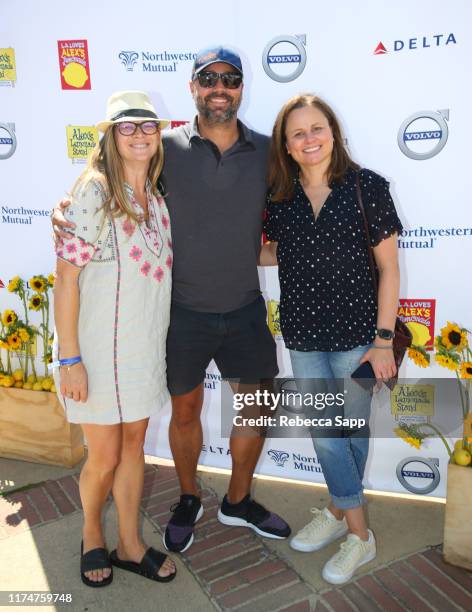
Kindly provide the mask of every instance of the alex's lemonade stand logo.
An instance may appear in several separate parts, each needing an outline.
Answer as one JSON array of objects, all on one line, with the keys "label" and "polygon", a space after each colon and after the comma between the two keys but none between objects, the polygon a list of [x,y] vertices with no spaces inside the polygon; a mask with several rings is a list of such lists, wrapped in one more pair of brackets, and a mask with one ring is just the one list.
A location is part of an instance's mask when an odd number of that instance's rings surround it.
[{"label": "alex's lemonade stand logo", "polygon": [[14,49],[12,48],[0,48],[0,85],[10,86],[14,87],[16,79],[16,65]]},{"label": "alex's lemonade stand logo", "polygon": [[279,301],[274,300],[270,300],[267,302],[268,324],[269,328],[274,337],[281,337],[280,321],[279,306]]},{"label": "alex's lemonade stand logo", "polygon": [[75,163],[84,163],[90,153],[98,142],[98,130],[93,126],[66,126],[68,157]]},{"label": "alex's lemonade stand logo", "polygon": [[87,40],[67,40],[65,41],[58,41],[58,48],[61,82],[62,89],[69,90],[79,89],[82,90],[91,90],[90,69],[88,51]]}]

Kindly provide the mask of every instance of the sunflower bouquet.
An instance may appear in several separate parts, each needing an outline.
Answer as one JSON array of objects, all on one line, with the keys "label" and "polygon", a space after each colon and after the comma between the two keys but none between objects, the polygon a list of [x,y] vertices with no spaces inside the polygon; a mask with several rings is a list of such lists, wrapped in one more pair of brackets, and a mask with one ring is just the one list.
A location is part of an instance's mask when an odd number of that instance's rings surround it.
[{"label": "sunflower bouquet", "polygon": [[[400,422],[394,433],[419,450],[424,440],[435,435],[439,436],[447,449],[451,462],[465,466],[472,466],[472,438],[470,431],[472,422],[471,401],[472,355],[469,339],[470,331],[454,323],[448,322],[440,331],[440,335],[436,336],[434,342],[434,363],[455,373],[457,380],[464,425],[463,437],[457,441],[452,449],[440,430],[430,423],[408,424]],[[425,368],[431,364],[431,356],[422,346],[412,345],[408,350],[408,356],[417,366]]]},{"label": "sunflower bouquet", "polygon": [[[50,318],[50,292],[54,284],[54,274],[46,277],[42,275],[34,276],[27,282],[17,276],[10,280],[8,287],[8,292],[18,295],[23,307],[23,318],[14,310],[8,309],[0,313],[0,386],[39,390],[55,391],[53,379],[48,376],[47,366],[52,360],[52,336],[49,330]],[[44,375],[38,375],[35,360],[36,348],[38,344],[42,344],[42,356],[44,367]],[[38,327],[31,323],[29,315],[31,311],[40,313],[41,322]],[[14,370],[12,358],[16,360],[18,367]]]}]

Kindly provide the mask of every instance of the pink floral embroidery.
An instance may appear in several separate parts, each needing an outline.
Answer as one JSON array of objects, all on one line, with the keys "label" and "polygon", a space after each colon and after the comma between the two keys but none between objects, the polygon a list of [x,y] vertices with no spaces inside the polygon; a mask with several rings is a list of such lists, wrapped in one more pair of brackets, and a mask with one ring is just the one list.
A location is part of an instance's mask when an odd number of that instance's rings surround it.
[{"label": "pink floral embroidery", "polygon": [[164,204],[164,199],[162,197],[158,197],[157,200],[160,207]]},{"label": "pink floral embroidery", "polygon": [[64,253],[62,249],[61,249],[57,251],[57,256],[62,258],[64,257]]},{"label": "pink floral embroidery", "polygon": [[137,262],[139,261],[142,255],[142,250],[138,247],[135,245],[134,245],[129,253],[131,258],[132,258]]},{"label": "pink floral embroidery", "polygon": [[173,261],[171,256],[169,254],[166,260],[166,264],[169,269],[171,269],[172,265],[172,261]]},{"label": "pink floral embroidery", "polygon": [[66,249],[68,253],[75,253],[77,250],[76,244],[73,242],[68,242],[66,245]]},{"label": "pink floral embroidery", "polygon": [[167,240],[167,244],[168,246],[171,250],[171,251],[173,250],[173,246],[172,241],[169,237]]},{"label": "pink floral embroidery", "polygon": [[151,268],[151,264],[147,261],[146,260],[142,266],[141,266],[140,270],[143,275],[147,276]]},{"label": "pink floral embroidery", "polygon": [[76,264],[77,262],[76,258],[74,257],[67,260],[69,261],[69,262],[73,264]]},{"label": "pink floral embroidery", "polygon": [[161,282],[164,275],[164,273],[161,267],[159,267],[161,266],[157,267],[153,275],[154,278],[159,282]]},{"label": "pink floral embroidery", "polygon": [[122,224],[122,226],[123,230],[128,237],[130,237],[134,234],[136,227],[134,223],[128,218],[126,218]]},{"label": "pink floral embroidery", "polygon": [[82,262],[87,262],[90,260],[91,256],[89,252],[85,251],[83,251],[80,255]]},{"label": "pink floral embroidery", "polygon": [[167,230],[169,226],[169,219],[164,215],[163,214],[161,218],[164,228]]}]

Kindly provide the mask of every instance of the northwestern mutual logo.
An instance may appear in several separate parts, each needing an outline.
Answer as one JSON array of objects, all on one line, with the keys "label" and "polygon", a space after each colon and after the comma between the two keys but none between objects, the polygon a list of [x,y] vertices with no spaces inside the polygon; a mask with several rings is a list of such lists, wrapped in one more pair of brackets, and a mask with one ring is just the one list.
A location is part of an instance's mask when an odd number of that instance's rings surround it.
[{"label": "northwestern mutual logo", "polygon": [[278,467],[284,467],[285,462],[289,459],[289,455],[290,454],[285,451],[275,450],[272,449],[268,451],[268,454]]},{"label": "northwestern mutual logo", "polygon": [[470,238],[472,235],[472,227],[435,227],[437,228],[420,226],[412,229],[403,229],[398,240],[398,247],[405,249],[432,248],[436,246],[438,238]]},{"label": "northwestern mutual logo", "polygon": [[165,51],[143,51],[121,50],[117,56],[127,71],[133,71],[136,69],[142,72],[176,72],[179,66],[182,62],[186,63],[195,61],[196,53],[188,51],[186,52],[176,51],[178,52],[163,50]]},{"label": "northwestern mutual logo", "polygon": [[296,470],[306,471],[318,473],[322,473],[322,470],[317,458],[314,456],[305,456],[299,453],[289,452],[275,449],[271,449],[266,452],[278,467],[284,468],[286,463],[290,458],[293,462],[293,469]]},{"label": "northwestern mutual logo", "polygon": [[457,44],[455,36],[452,32],[448,34],[437,34],[411,38],[407,39],[397,39],[387,46],[381,41],[377,45],[373,53],[375,55],[385,55],[390,51],[394,52],[418,50],[439,47],[443,47],[452,44]]},{"label": "northwestern mutual logo", "polygon": [[21,224],[32,225],[34,219],[38,217],[49,218],[50,211],[46,210],[27,208],[21,206],[17,208],[13,208],[6,205],[1,205],[1,222],[7,224]]}]

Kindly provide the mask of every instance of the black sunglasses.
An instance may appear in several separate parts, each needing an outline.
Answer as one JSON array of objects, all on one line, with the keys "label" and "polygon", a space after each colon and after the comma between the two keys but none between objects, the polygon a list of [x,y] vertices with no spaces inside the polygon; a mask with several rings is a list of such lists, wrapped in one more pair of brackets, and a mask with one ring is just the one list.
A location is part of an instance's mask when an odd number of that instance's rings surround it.
[{"label": "black sunglasses", "polygon": [[126,136],[130,136],[134,134],[139,127],[144,135],[153,135],[158,131],[159,127],[159,121],[146,121],[141,123],[123,122],[117,123],[115,127],[116,127],[121,135]]},{"label": "black sunglasses", "polygon": [[220,73],[213,71],[202,71],[194,76],[193,80],[198,80],[200,86],[204,88],[210,88],[215,87],[220,78],[224,87],[228,89],[236,89],[240,87],[243,79],[242,75],[238,72],[232,72]]}]

